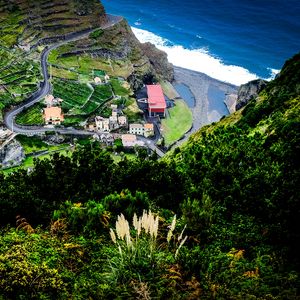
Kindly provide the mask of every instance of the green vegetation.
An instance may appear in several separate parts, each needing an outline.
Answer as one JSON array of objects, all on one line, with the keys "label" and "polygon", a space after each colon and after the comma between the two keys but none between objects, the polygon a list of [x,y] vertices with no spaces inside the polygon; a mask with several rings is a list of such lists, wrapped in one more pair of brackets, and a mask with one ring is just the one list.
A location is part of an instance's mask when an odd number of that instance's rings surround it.
[{"label": "green vegetation", "polygon": [[139,108],[134,98],[130,98],[126,100],[125,105],[125,109],[123,109],[124,114],[127,116],[129,122],[136,122],[141,120],[142,118],[143,113]]},{"label": "green vegetation", "polygon": [[[300,168],[299,163],[300,121],[299,89],[300,75],[300,53],[286,63],[280,75],[255,99],[240,112],[215,124],[201,129],[182,148],[177,148],[161,160],[140,151],[136,158],[128,159],[126,155],[114,161],[112,153],[87,139],[78,144],[72,155],[49,154],[34,161],[32,172],[19,168],[8,174],[0,173],[0,221],[2,228],[0,234],[0,299],[246,299],[296,299],[300,298],[299,223]],[[93,98],[92,90],[86,84],[69,81],[61,82],[55,78],[54,90],[65,100],[65,110],[75,109],[79,111],[91,101],[100,105],[105,99]],[[190,121],[190,114],[182,112],[181,101],[172,111],[168,127],[176,132]],[[46,144],[37,138],[21,137],[19,139],[27,153],[46,148]],[[87,15],[95,3],[75,0],[71,11],[67,2],[60,5],[73,16],[74,10]],[[19,80],[28,79],[21,67],[21,76],[1,73],[1,82],[6,80],[6,85],[17,90]],[[1,5],[16,12],[8,17],[8,23],[16,24],[21,16],[27,16],[27,1],[23,13],[1,1]],[[89,77],[91,58],[83,55],[77,62],[79,72]],[[22,98],[1,87],[1,101],[6,105]],[[17,34],[13,35],[0,26],[4,44],[13,43]],[[128,115],[139,116],[133,99],[126,101]],[[49,31],[56,34],[68,31],[53,27]],[[28,157],[24,165],[30,166],[34,157]],[[113,89],[125,94],[116,83]],[[73,58],[61,58],[71,65]],[[30,10],[35,12],[39,5],[33,5]],[[14,60],[8,53],[6,61]],[[94,64],[94,69],[106,69]],[[8,14],[4,13],[0,19],[7,18]],[[90,24],[87,17],[83,23]],[[72,21],[64,20],[65,25]],[[180,120],[178,110],[183,116]]]},{"label": "green vegetation", "polygon": [[20,141],[20,143],[24,149],[25,153],[27,154],[38,151],[48,150],[50,146],[39,138],[40,137],[35,136],[31,137],[28,137],[24,135],[18,135],[16,138],[19,143]]},{"label": "green vegetation", "polygon": [[167,114],[166,118],[162,120],[163,136],[164,136],[166,145],[169,145],[180,139],[192,126],[193,118],[192,113],[186,104],[183,100],[176,100],[174,107],[169,109],[169,114]]},{"label": "green vegetation", "polygon": [[[1,296],[6,299],[22,297],[26,299],[32,298],[81,299],[125,299],[136,298],[140,295],[162,299],[299,299],[299,202],[300,173],[299,168],[300,114],[298,82],[300,54],[283,67],[282,74],[240,113],[221,122],[201,129],[182,147],[176,149],[161,160],[143,153],[129,159],[124,155],[114,161],[112,152],[101,149],[100,145],[87,140],[69,157],[56,154],[51,157],[36,161],[31,174],[21,169],[5,176],[0,173],[0,219],[3,226],[0,242],[0,278]],[[17,214],[27,219],[18,220],[17,227],[13,226]],[[173,217],[175,213],[177,217],[176,226]]]},{"label": "green vegetation", "polygon": [[18,114],[16,118],[16,123],[20,125],[40,125],[44,124],[43,117],[43,105],[38,103],[28,109],[25,110]]},{"label": "green vegetation", "polygon": [[82,116],[65,116],[65,118],[63,124],[63,125],[67,127],[70,126],[77,126],[82,122],[86,120],[86,117]]},{"label": "green vegetation", "polygon": [[91,33],[89,37],[93,39],[97,39],[103,34],[103,30],[101,29],[99,29]]},{"label": "green vegetation", "polygon": [[120,81],[116,79],[112,79],[111,82],[112,88],[114,92],[116,95],[125,97],[130,95],[131,93],[130,89],[128,87],[128,89],[124,87]]},{"label": "green vegetation", "polygon": [[2,110],[10,105],[19,103],[29,96],[38,89],[38,83],[41,78],[39,65],[31,60],[27,59],[26,57],[22,56],[21,52],[17,51],[13,52],[3,48],[0,48],[0,107],[0,120],[2,116]]},{"label": "green vegetation", "polygon": [[68,108],[79,107],[79,108],[87,102],[88,98],[92,95],[92,91],[90,87],[85,84],[82,84],[77,82],[65,80],[65,81],[55,79],[53,82],[53,94],[55,97],[63,99],[63,109],[65,110]]}]

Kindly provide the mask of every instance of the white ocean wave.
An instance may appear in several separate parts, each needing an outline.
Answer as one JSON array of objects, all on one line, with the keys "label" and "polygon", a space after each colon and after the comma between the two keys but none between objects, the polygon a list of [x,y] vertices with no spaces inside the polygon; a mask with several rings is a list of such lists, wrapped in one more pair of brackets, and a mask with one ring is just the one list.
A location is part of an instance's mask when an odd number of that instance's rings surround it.
[{"label": "white ocean wave", "polygon": [[204,73],[216,79],[236,85],[240,85],[252,80],[257,79],[258,77],[245,68],[238,66],[224,64],[221,59],[216,58],[210,55],[208,51],[204,49],[187,49],[180,45],[174,45],[168,40],[148,31],[133,27],[132,29],[137,38],[142,42],[150,42],[156,45],[160,49],[167,53],[169,61],[176,66]]},{"label": "white ocean wave", "polygon": [[270,73],[270,77],[265,80],[268,80],[269,81],[274,79],[275,78],[278,73],[279,75],[280,69],[278,69],[268,68],[268,69]]}]

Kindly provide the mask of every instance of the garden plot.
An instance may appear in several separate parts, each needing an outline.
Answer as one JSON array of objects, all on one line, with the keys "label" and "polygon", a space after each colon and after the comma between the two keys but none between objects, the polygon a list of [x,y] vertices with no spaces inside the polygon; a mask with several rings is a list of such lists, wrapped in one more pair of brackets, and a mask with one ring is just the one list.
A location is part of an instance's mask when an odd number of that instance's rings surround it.
[{"label": "garden plot", "polygon": [[73,81],[65,80],[61,80],[55,79],[53,82],[53,93],[54,97],[60,98],[63,99],[63,104],[62,106],[65,112],[73,108],[80,108],[84,105],[85,105],[88,100],[91,96],[93,92],[92,88],[87,85],[88,84],[83,84]]}]

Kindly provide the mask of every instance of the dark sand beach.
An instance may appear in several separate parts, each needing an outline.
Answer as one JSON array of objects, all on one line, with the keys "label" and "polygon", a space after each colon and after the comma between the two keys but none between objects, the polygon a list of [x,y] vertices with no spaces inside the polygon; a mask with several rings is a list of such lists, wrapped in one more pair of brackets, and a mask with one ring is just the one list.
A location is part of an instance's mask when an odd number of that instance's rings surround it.
[{"label": "dark sand beach", "polygon": [[187,139],[189,135],[198,130],[202,127],[208,124],[219,121],[224,115],[228,115],[234,111],[235,101],[238,87],[231,84],[220,81],[210,77],[205,74],[198,72],[178,67],[174,67],[175,71],[175,80],[173,83],[174,87],[190,108],[193,114],[193,127],[185,136],[185,137],[176,144],[181,143]]}]

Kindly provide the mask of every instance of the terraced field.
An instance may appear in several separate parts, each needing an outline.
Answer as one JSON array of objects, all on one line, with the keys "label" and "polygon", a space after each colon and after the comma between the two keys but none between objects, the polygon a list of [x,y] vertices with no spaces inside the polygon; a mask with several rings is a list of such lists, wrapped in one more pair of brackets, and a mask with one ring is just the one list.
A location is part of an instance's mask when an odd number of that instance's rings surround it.
[{"label": "terraced field", "polygon": [[[49,38],[56,40],[63,35],[73,33],[74,29],[80,31],[101,26],[106,20],[106,16],[102,4],[96,0],[76,0],[70,1],[62,0],[38,0],[34,1],[16,0],[0,0],[0,122],[2,121],[3,115],[3,110],[9,106],[23,101],[39,88],[39,81],[42,81],[39,58],[40,54],[37,45],[49,44]],[[53,75],[61,78],[74,79],[78,80],[78,74],[71,71],[58,68],[53,68]]]},{"label": "terraced field", "polygon": [[74,28],[79,31],[92,27],[99,27],[106,19],[103,6],[96,0],[88,0],[60,1],[56,0],[50,1],[34,1],[14,0],[13,2],[5,0],[0,0],[0,44],[6,47],[10,48],[17,44],[21,45],[25,45],[29,44],[34,45],[40,42],[44,39],[74,32]]},{"label": "terraced field", "polygon": [[74,81],[66,80],[61,80],[55,79],[53,82],[53,93],[55,97],[60,98],[64,100],[63,105],[65,111],[74,107],[79,108],[83,106],[87,101],[91,95],[92,95],[93,91],[88,85],[79,83]]},{"label": "terraced field", "polygon": [[17,50],[11,51],[2,47],[0,50],[0,121],[2,117],[2,111],[4,108],[22,101],[38,89],[39,83],[42,79],[40,68],[39,64],[31,60],[26,58],[21,51]]},{"label": "terraced field", "polygon": [[38,103],[29,108],[30,109],[25,110],[18,115],[17,115],[16,119],[16,123],[20,125],[42,125],[44,122],[42,115],[43,105],[44,104]]},{"label": "terraced field", "polygon": [[53,82],[53,92],[54,96],[60,98],[64,100],[62,105],[64,112],[68,115],[76,116],[77,115],[85,115],[87,116],[96,111],[100,107],[107,101],[113,97],[112,88],[110,84],[99,85],[93,87],[90,85],[74,81],[54,79]]}]

